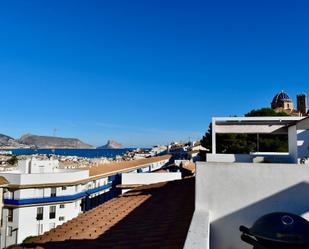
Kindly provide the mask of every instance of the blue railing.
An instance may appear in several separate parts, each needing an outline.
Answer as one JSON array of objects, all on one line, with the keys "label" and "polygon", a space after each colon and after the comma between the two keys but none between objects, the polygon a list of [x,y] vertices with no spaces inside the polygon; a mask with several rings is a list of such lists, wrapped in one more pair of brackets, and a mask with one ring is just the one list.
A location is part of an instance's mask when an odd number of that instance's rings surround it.
[{"label": "blue railing", "polygon": [[102,190],[104,190],[108,188],[112,187],[112,182],[111,182],[107,184],[96,188],[87,190],[86,193],[88,195],[98,192]]},{"label": "blue railing", "polygon": [[75,200],[89,195],[112,187],[112,183],[107,183],[109,184],[92,189],[76,194],[67,196],[44,197],[42,198],[33,198],[14,200],[16,199],[4,199],[4,204],[13,205],[21,205],[34,204],[41,203],[58,202]]}]

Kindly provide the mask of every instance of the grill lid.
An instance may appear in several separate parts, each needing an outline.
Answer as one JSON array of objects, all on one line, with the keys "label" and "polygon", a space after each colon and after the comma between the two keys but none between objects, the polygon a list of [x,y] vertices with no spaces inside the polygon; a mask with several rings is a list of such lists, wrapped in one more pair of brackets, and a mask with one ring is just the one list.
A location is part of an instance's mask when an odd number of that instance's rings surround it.
[{"label": "grill lid", "polygon": [[258,219],[249,230],[249,233],[259,239],[263,239],[273,241],[284,243],[305,244],[309,245],[309,222],[300,216],[288,213],[280,212],[276,212],[265,215]]}]

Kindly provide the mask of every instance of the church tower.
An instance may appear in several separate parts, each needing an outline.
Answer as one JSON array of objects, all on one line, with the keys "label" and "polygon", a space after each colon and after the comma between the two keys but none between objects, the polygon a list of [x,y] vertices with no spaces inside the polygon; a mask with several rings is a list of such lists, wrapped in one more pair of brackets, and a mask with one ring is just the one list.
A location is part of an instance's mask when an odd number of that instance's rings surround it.
[{"label": "church tower", "polygon": [[306,115],[307,113],[307,95],[304,93],[297,95],[297,111],[302,115]]}]

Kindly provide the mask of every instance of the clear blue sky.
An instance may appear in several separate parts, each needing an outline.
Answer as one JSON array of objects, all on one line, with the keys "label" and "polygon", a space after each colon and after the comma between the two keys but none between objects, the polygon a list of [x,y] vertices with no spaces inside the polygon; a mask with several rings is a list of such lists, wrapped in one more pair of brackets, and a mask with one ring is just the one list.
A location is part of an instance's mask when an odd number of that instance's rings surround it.
[{"label": "clear blue sky", "polygon": [[54,128],[58,128],[57,136],[77,137],[91,144],[100,145],[111,137],[127,146],[148,146],[158,143],[166,143],[174,140],[199,139],[207,129],[211,116],[241,115],[254,108],[268,106],[274,94],[283,88],[293,99],[298,92],[309,92],[309,2],[305,0],[271,0],[179,1],[159,0],[67,1],[53,0],[21,1],[2,1],[0,5],[0,51],[1,113],[0,132],[17,138],[24,133],[52,135]]}]

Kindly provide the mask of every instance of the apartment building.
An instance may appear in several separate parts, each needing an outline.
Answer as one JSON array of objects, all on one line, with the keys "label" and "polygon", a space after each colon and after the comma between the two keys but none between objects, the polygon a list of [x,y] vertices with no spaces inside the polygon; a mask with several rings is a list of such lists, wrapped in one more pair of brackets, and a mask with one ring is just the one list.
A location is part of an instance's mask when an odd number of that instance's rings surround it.
[{"label": "apartment building", "polygon": [[159,157],[132,161],[128,162],[113,163],[102,166],[95,166],[87,169],[79,170],[74,170],[60,169],[59,164],[57,160],[43,160],[31,159],[19,161],[17,169],[13,171],[0,173],[0,176],[4,176],[9,182],[3,198],[4,207],[2,216],[3,220],[3,227],[1,235],[1,248],[20,243],[24,241],[27,237],[40,235],[76,217],[83,212],[89,210],[121,193],[121,190],[117,189],[116,185],[121,183],[121,173],[136,173],[149,172],[157,169],[165,165],[169,160],[170,156]]}]

